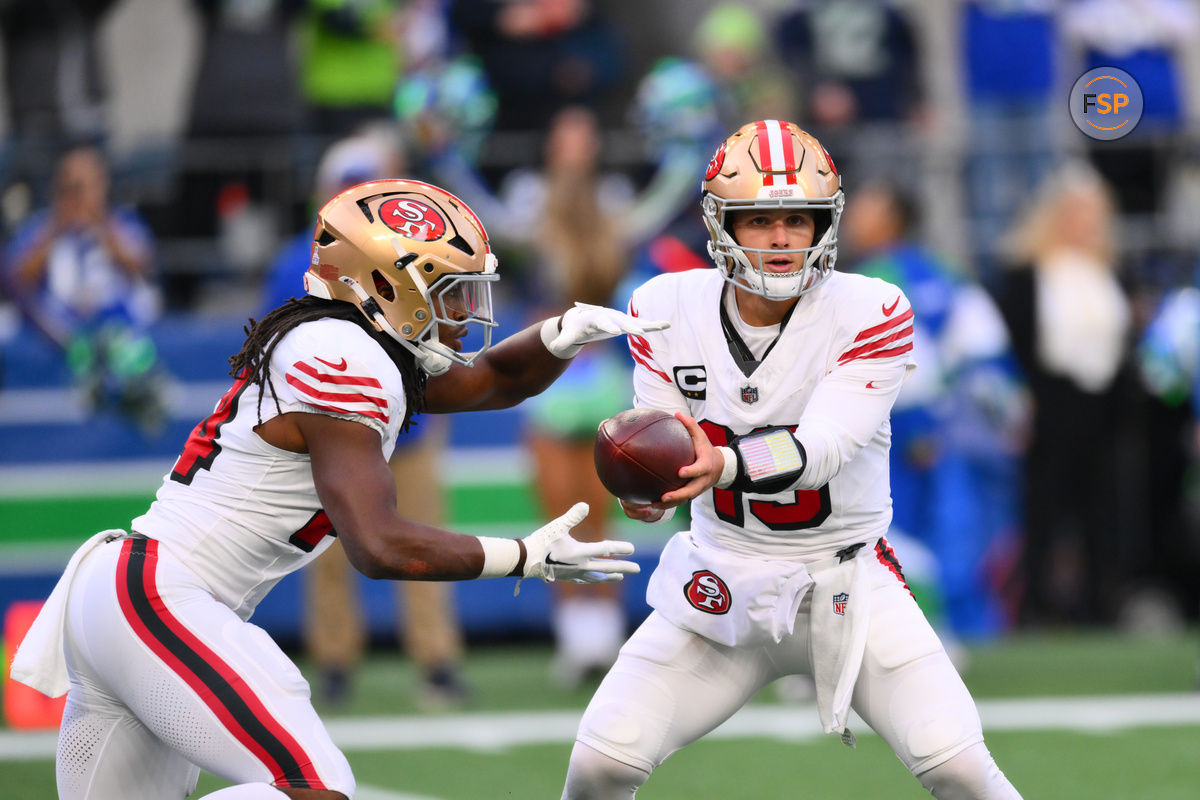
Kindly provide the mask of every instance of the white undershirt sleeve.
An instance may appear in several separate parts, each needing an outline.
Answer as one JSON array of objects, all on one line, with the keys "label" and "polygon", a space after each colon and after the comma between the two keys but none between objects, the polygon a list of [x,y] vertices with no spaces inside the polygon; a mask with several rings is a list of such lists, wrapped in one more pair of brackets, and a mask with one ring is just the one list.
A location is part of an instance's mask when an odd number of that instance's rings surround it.
[{"label": "white undershirt sleeve", "polygon": [[903,383],[915,365],[897,361],[892,363],[864,365],[852,364],[833,370],[817,387],[796,428],[795,436],[805,449],[806,465],[794,489],[816,489],[826,484],[871,441],[886,421]]}]

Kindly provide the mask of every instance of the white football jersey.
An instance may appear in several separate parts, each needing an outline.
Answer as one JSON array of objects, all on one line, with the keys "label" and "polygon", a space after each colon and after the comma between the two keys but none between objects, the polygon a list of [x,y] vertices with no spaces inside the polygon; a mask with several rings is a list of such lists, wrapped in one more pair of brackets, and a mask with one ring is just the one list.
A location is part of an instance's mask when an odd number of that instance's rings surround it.
[{"label": "white football jersey", "polygon": [[400,371],[381,346],[359,326],[346,320],[325,319],[303,323],[285,334],[274,351],[270,364],[271,389],[261,394],[254,384],[239,378],[217,404],[213,413],[195,427],[147,513],[132,521],[132,530],[157,540],[208,584],[211,591],[245,620],[278,580],[309,562],[330,545],[331,523],[319,504],[308,455],[277,449],[261,439],[253,428],[284,412],[318,413],[360,422],[378,430],[383,457],[389,458],[407,409]]},{"label": "white football jersey", "polygon": [[644,319],[668,319],[670,328],[628,338],[635,365],[635,405],[684,412],[695,418],[715,445],[725,445],[731,438],[773,425],[793,428],[806,453],[806,467],[792,490],[766,495],[714,488],[691,502],[693,535],[736,552],[761,557],[791,559],[822,557],[848,544],[875,539],[886,532],[892,515],[889,479],[890,409],[907,375],[914,367],[912,311],[906,296],[893,284],[855,274],[835,273],[799,300],[777,339],[747,376],[733,353],[744,340],[736,332],[747,325],[726,315],[732,346],[722,319],[722,293],[727,284],[714,268],[657,276],[634,292],[629,312]]}]

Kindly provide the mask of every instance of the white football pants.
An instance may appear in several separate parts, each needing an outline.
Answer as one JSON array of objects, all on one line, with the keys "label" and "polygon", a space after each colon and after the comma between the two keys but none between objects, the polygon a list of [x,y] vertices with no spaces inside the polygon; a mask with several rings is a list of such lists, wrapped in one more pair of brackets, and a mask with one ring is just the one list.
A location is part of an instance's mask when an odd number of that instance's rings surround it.
[{"label": "white football pants", "polygon": [[[679,628],[653,612],[622,649],[617,662],[601,684],[581,720],[563,795],[567,800],[613,800],[629,798],[644,779],[672,753],[715,729],[766,685],[787,674],[812,674],[808,635],[811,601],[804,599],[792,635],[777,644],[748,648],[726,647]],[[866,558],[859,567],[869,569],[872,593],[868,638],[862,666],[852,697],[852,708],[883,738],[913,774],[921,777],[976,745],[986,753],[980,719],[973,700],[911,594],[895,573],[874,559]],[[944,793],[938,797],[1019,798],[989,757],[957,760],[955,772],[980,772],[974,781],[958,775],[956,782],[985,788],[978,794]]]}]

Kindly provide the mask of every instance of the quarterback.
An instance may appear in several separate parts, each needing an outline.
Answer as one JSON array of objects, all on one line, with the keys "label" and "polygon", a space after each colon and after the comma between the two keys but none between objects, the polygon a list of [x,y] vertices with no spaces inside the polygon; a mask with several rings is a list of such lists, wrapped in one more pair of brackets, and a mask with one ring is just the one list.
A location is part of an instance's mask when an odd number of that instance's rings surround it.
[{"label": "quarterback", "polygon": [[792,123],[768,119],[745,125],[720,145],[705,171],[701,203],[716,268],[660,275],[633,292],[630,315],[669,321],[669,329],[630,335],[636,404],[675,413],[691,431],[697,460],[679,471],[690,482],[651,505],[621,504],[629,517],[652,523],[690,501],[692,527],[669,540],[648,586],[651,615],[626,643],[581,719],[562,794],[571,800],[629,799],[669,755],[720,725],[767,684],[790,673],[813,675],[821,727],[852,745],[851,708],[884,739],[919,781],[939,800],[1020,798],[987,749],[974,702],[913,598],[885,534],[892,516],[888,469],[890,408],[914,364],[912,310],[902,291],[885,281],[834,271],[843,193],[835,165],[818,141]]},{"label": "quarterback", "polygon": [[[247,621],[261,598],[284,576],[306,565],[339,537],[352,564],[369,577],[405,580],[455,580],[507,576],[586,582],[619,580],[638,565],[611,557],[633,552],[628,542],[579,543],[568,531],[588,513],[584,503],[521,540],[466,536],[405,520],[395,508],[395,489],[387,463],[397,435],[415,413],[506,407],[546,388],[586,342],[654,328],[615,310],[580,305],[491,346],[491,284],[498,274],[484,227],[466,205],[437,186],[394,178],[355,186],[334,197],[318,213],[304,295],[251,322],[243,349],[231,359],[233,385],[191,434],[149,509],[125,531],[99,532],[76,552],[14,659],[13,677],[53,697],[69,693],[59,736],[56,770],[59,797],[71,800],[181,799],[193,792],[200,767],[235,784],[206,796],[223,800],[345,800],[355,795],[352,771],[313,709],[305,679],[265,632]],[[479,338],[479,348],[465,353],[467,336]]]}]

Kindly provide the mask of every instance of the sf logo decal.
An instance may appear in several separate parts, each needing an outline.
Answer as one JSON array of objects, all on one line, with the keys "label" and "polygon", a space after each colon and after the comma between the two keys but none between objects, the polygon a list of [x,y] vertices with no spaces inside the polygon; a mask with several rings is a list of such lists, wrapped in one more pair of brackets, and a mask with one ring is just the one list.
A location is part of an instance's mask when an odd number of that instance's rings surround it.
[{"label": "sf logo decal", "polygon": [[381,221],[394,231],[408,238],[420,241],[433,241],[441,238],[446,233],[446,223],[442,216],[430,206],[417,200],[397,198],[392,198],[383,203],[378,210]]},{"label": "sf logo decal", "polygon": [[728,612],[731,604],[731,596],[727,586],[723,580],[709,570],[701,570],[693,573],[692,578],[684,587],[685,596],[689,604],[698,610],[715,615],[720,615]]}]

